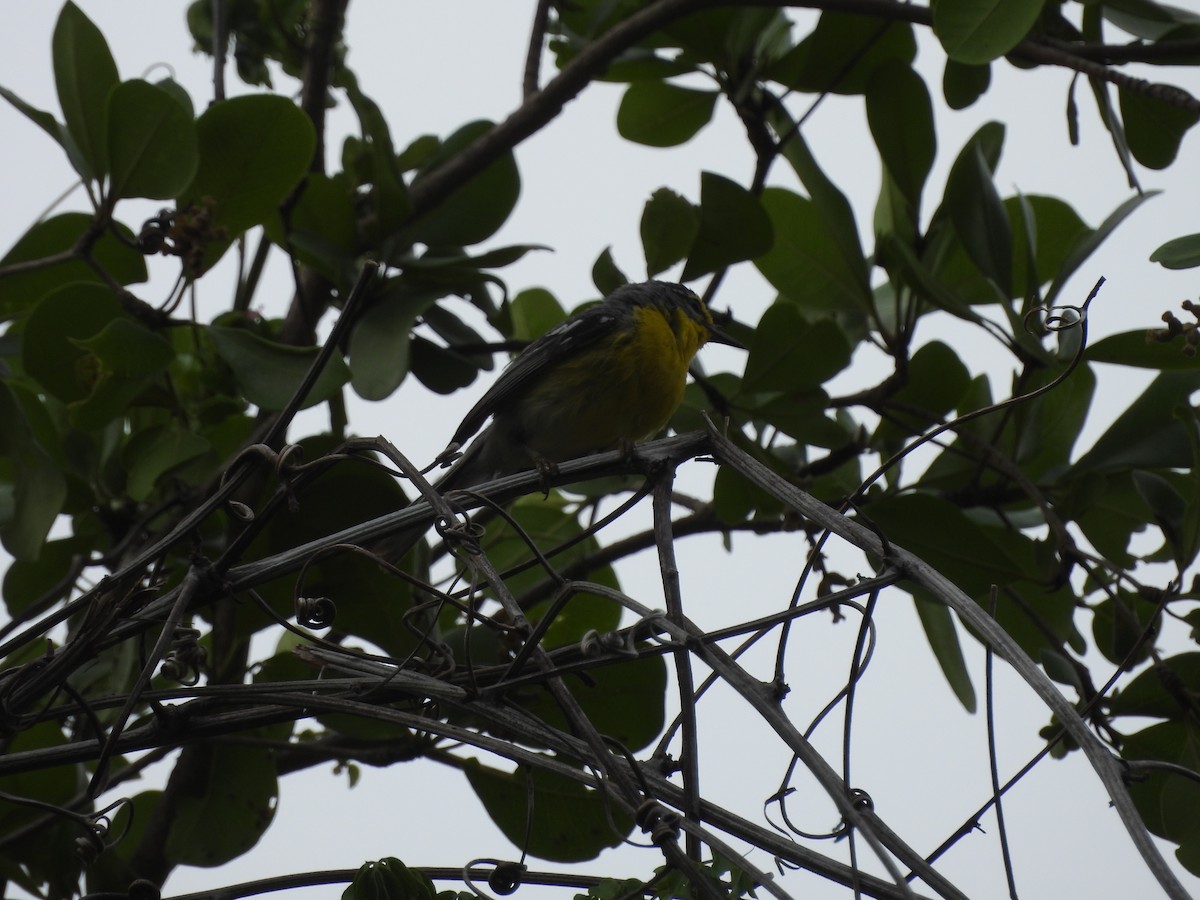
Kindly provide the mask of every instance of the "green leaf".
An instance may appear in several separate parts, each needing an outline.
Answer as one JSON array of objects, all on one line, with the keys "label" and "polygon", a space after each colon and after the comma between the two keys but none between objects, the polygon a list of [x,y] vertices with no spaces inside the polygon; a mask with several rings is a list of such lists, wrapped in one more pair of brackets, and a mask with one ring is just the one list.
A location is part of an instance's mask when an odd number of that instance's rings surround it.
[{"label": "green leaf", "polygon": [[[100,275],[83,260],[73,260],[42,269],[0,278],[0,320],[26,315],[45,294],[69,282],[83,282],[104,283]],[[44,220],[32,226],[0,260],[0,267],[53,256],[72,249],[92,224],[92,217],[83,213],[65,213]],[[129,243],[124,243],[106,230],[96,242],[92,252],[92,259],[119,284],[126,285],[145,281],[148,277],[144,256],[131,246],[135,236],[124,226],[116,223],[115,228]]]},{"label": "green leaf", "polygon": [[933,30],[950,58],[965,64],[984,64],[1006,54],[1025,38],[1041,13],[1044,0],[940,0],[933,8]]},{"label": "green leaf", "polygon": [[[1094,606],[1092,629],[1096,649],[1108,660],[1115,664],[1123,663],[1136,646],[1140,646],[1138,653],[1128,661],[1130,666],[1135,666],[1147,658],[1153,646],[1152,634],[1150,639],[1142,640],[1148,626],[1154,621],[1157,604],[1144,599],[1129,591],[1120,591],[1113,597],[1107,597]],[[1115,715],[1122,714],[1123,701],[1129,700],[1127,688],[1114,697],[1110,712]],[[1160,694],[1164,694],[1161,684],[1155,677],[1155,684]]]},{"label": "green leaf", "polygon": [[551,292],[543,288],[531,288],[522,291],[513,298],[510,309],[510,314],[512,325],[512,337],[517,340],[532,341],[561,322],[566,318],[566,312]]},{"label": "green leaf", "polygon": [[[324,553],[310,560],[300,582],[294,573],[273,579],[256,588],[278,616],[295,616],[295,596],[328,597],[336,607],[335,628],[340,632],[357,636],[399,659],[424,646],[422,635],[428,633],[430,616],[413,611],[411,588],[372,559],[349,551]],[[296,510],[274,517],[245,552],[248,559],[260,559],[321,539],[339,531],[403,508],[409,501],[396,479],[380,469],[354,463],[335,467],[295,489]],[[305,459],[317,459],[337,449],[338,441],[329,433],[300,441]],[[273,624],[255,607],[245,607],[238,631],[247,634]],[[377,549],[386,554],[390,543],[384,538]],[[402,568],[411,572],[412,557],[402,562]]]},{"label": "green leaf", "polygon": [[763,192],[762,203],[772,223],[775,239],[772,249],[754,260],[761,273],[785,297],[807,311],[840,313],[850,309],[867,309],[872,299],[866,284],[866,264],[853,265],[847,261],[826,220],[811,200],[785,189],[770,187]]},{"label": "green leaf", "polygon": [[340,66],[336,80],[345,89],[359,120],[361,129],[369,154],[369,177],[366,181],[369,188],[370,214],[367,218],[371,232],[371,243],[377,247],[403,226],[411,211],[411,202],[402,175],[403,170],[396,155],[387,122],[377,104],[361,91],[356,78],[349,69]]},{"label": "green leaf", "polygon": [[146,428],[133,434],[121,453],[121,464],[127,475],[126,489],[133,500],[140,502],[149,498],[161,478],[188,462],[208,452],[212,446],[207,439],[181,423],[173,421],[165,425]]},{"label": "green leaf", "polygon": [[[1161,660],[1162,668],[1152,667],[1140,673],[1110,699],[1113,715],[1167,719],[1179,719],[1188,718],[1185,708],[1181,707],[1178,697],[1164,685],[1164,674],[1168,682],[1190,692],[1200,691],[1200,652],[1193,651],[1180,653]],[[1158,604],[1148,604],[1152,610]]]},{"label": "green leaf", "polygon": [[1026,578],[1019,562],[1011,557],[996,539],[999,529],[984,527],[971,520],[957,504],[927,494],[916,493],[895,496],[870,504],[864,512],[889,540],[912,551],[956,584],[964,593],[978,600],[986,598],[992,584],[1007,586]]},{"label": "green leaf", "polygon": [[1004,137],[1004,126],[993,122],[985,125],[970,139],[954,163],[947,180],[944,202],[956,232],[970,258],[984,275],[992,280],[1007,297],[1012,295],[1012,233],[1008,217],[992,180],[992,172],[998,160]]},{"label": "green leaf", "polygon": [[[1138,162],[1150,169],[1165,169],[1174,161],[1186,132],[1200,120],[1200,113],[1171,103],[1157,95],[1118,86],[1118,94],[1127,143],[1131,153]],[[1149,85],[1157,91],[1178,91],[1169,85]]]},{"label": "green leaf", "polygon": [[[302,348],[276,343],[245,330],[226,326],[210,326],[207,330],[219,355],[231,368],[248,401],[266,411],[276,411],[284,408],[298,388],[319,353],[319,347]],[[301,408],[307,408],[329,399],[350,379],[350,373],[340,354],[334,352],[305,398]]]},{"label": "green leaf", "polygon": [[395,857],[388,857],[375,862],[365,863],[356,873],[351,884],[341,894],[342,900],[435,900],[436,890],[431,880],[421,872],[410,869]]},{"label": "green leaf", "polygon": [[76,5],[68,0],[60,12],[52,39],[52,52],[56,87],[66,127],[81,158],[72,160],[83,179],[99,179],[108,173],[107,146],[107,103],[109,94],[119,83],[117,68],[107,44],[101,32]]},{"label": "green leaf", "polygon": [[[9,567],[3,577],[2,595],[5,607],[10,617],[15,617],[28,610],[39,600],[44,600],[51,590],[58,589],[60,598],[65,597],[72,587],[64,583],[64,578],[71,570],[76,557],[85,558],[88,552],[87,541],[78,537],[47,541],[41,546],[36,558],[18,558]],[[7,402],[2,398],[8,389],[0,382],[0,407]],[[6,421],[15,421],[6,412]],[[11,431],[7,438],[12,442]],[[44,509],[38,509],[39,513],[44,514]]]},{"label": "green leaf", "polygon": [[[0,420],[6,424],[0,431],[0,457],[7,458],[9,465],[8,479],[12,485],[12,501],[11,514],[0,516],[0,537],[6,550],[17,560],[31,562],[37,560],[47,535],[65,501],[67,493],[66,479],[51,457],[37,441],[20,403],[6,384],[0,380]],[[8,592],[9,583],[6,575],[4,596],[9,605],[9,614],[14,614],[13,601]]]},{"label": "green leaf", "polygon": [[932,651],[951,689],[966,711],[975,713],[977,702],[972,682],[963,654],[954,618],[949,608],[942,603],[934,600],[916,597],[915,607]]},{"label": "green leaf", "polygon": [[777,108],[768,114],[768,119],[778,133],[792,135],[782,146],[783,155],[801,180],[822,222],[822,228],[841,260],[837,265],[849,274],[857,286],[854,304],[845,304],[843,314],[855,308],[868,311],[873,305],[869,271],[864,254],[853,209],[846,196],[823,171],[804,140],[798,123],[793,122],[782,108]]},{"label": "green leaf", "polygon": [[958,110],[968,108],[985,93],[990,85],[991,77],[991,65],[970,65],[947,57],[943,73],[942,85],[944,98],[951,109]]},{"label": "green leaf", "polygon": [[172,94],[143,80],[122,82],[109,94],[107,150],[110,172],[109,191],[113,198],[139,197],[164,200],[176,197],[192,180],[198,164],[198,155],[195,126],[188,112]]},{"label": "green leaf", "polygon": [[920,211],[922,191],[937,152],[932,106],[927,88],[919,75],[907,66],[896,63],[879,68],[868,87],[865,98],[868,123],[884,165],[914,210]]},{"label": "green leaf", "polygon": [[849,342],[839,327],[828,317],[809,321],[793,303],[778,301],[768,308],[754,331],[741,387],[742,395],[757,392],[787,392],[819,386],[849,365],[852,351]]},{"label": "green leaf", "polygon": [[278,246],[295,251],[299,260],[317,269],[334,284],[351,284],[356,276],[354,266],[359,250],[358,224],[355,209],[356,196],[344,172],[330,177],[312,172],[307,177],[304,188],[295,206],[291,209],[286,229],[282,217],[275,211],[265,224],[267,236]]},{"label": "green leaf", "polygon": [[70,405],[70,421],[83,430],[95,430],[127,412],[128,408],[145,389],[154,377],[163,372],[174,358],[174,352],[169,342],[138,323],[124,317],[116,317],[95,335],[87,338],[71,339],[71,343],[86,351],[93,382],[92,389],[87,397]]},{"label": "green leaf", "polygon": [[686,257],[700,229],[700,213],[692,203],[680,195],[665,187],[656,190],[644,206],[640,224],[640,233],[646,262],[647,276],[652,278]]},{"label": "green leaf", "polygon": [[410,360],[410,334],[419,317],[444,294],[438,289],[412,289],[395,279],[356,324],[349,343],[351,385],[357,394],[367,400],[381,400],[391,395],[408,373]]},{"label": "green leaf", "polygon": [[1192,448],[1187,429],[1193,425],[1180,419],[1175,411],[1188,405],[1191,394],[1200,388],[1200,370],[1184,372],[1165,372],[1159,375],[1135,401],[1122,413],[1075,465],[1075,472],[1116,472],[1131,468],[1190,468],[1194,462]]},{"label": "green leaf", "polygon": [[[1194,812],[1200,804],[1200,785],[1193,779],[1171,772],[1152,770],[1130,781],[1129,792],[1147,828],[1155,834],[1179,845],[1177,857],[1193,874],[1200,875],[1200,822]],[[1127,759],[1153,759],[1175,764],[1193,772],[1200,770],[1200,728],[1194,720],[1183,719],[1156,724],[1123,738],[1122,755]]]},{"label": "green leaf", "polygon": [[213,205],[213,227],[225,230],[226,236],[212,245],[204,258],[206,266],[211,266],[239,234],[268,220],[308,170],[315,144],[314,130],[307,116],[286,98],[274,95],[248,95],[214,103],[196,121],[200,163],[191,182],[181,195],[180,208],[210,200]]},{"label": "green leaf", "polygon": [[1174,238],[1159,246],[1150,256],[1150,260],[1159,264],[1168,269],[1184,269],[1200,266],[1200,233]]},{"label": "green leaf", "polygon": [[1110,335],[1088,346],[1084,356],[1090,362],[1101,362],[1160,371],[1193,371],[1200,367],[1200,363],[1193,352],[1188,352],[1188,345],[1181,340],[1161,341],[1153,340],[1147,330],[1139,330]]},{"label": "green leaf", "polygon": [[49,393],[66,402],[82,400],[92,392],[99,376],[93,355],[76,342],[94,336],[113,320],[123,315],[119,304],[107,287],[98,284],[70,283],[50,292],[37,304],[26,323],[22,348],[24,370]]},{"label": "green leaf", "polygon": [[1067,281],[1075,272],[1123,221],[1146,201],[1157,195],[1159,191],[1148,191],[1130,198],[1122,203],[1093,231],[1082,234],[1072,246],[1059,268],[1045,299],[1045,304],[1052,304]]},{"label": "green leaf", "polygon": [[606,296],[621,286],[630,283],[628,278],[618,267],[611,253],[611,247],[606,247],[599,256],[593,266],[591,275],[593,282],[602,295]]},{"label": "green leaf", "polygon": [[792,89],[807,92],[829,91],[839,94],[862,94],[879,67],[894,62],[910,64],[916,57],[916,44],[911,25],[896,21],[884,21],[877,17],[824,11],[812,32],[766,71],[768,77]]},{"label": "green leaf", "polygon": [[225,743],[204,745],[195,749],[205,756],[208,764],[203,770],[203,789],[183,792],[172,800],[175,804],[170,821],[165,853],[181,864],[210,867],[223,864],[245,853],[255,845],[272,821],[278,796],[277,777],[273,751],[266,748]]},{"label": "green leaf", "polygon": [[718,94],[714,91],[701,91],[680,87],[663,81],[639,81],[631,84],[626,90],[617,113],[617,131],[627,140],[653,147],[671,147],[686,143],[711,120]]},{"label": "green leaf", "polygon": [[74,148],[74,144],[62,123],[58,122],[52,113],[32,106],[7,88],[0,87],[0,97],[4,98],[19,111],[44,131],[57,143],[65,149],[69,142],[74,153],[78,154],[78,150]]},{"label": "green leaf", "polygon": [[906,379],[901,388],[885,401],[889,414],[881,420],[873,439],[873,443],[890,449],[904,437],[921,433],[940,421],[944,415],[955,408],[967,391],[971,382],[970,372],[952,348],[940,341],[933,341],[922,346],[914,353],[907,366]]},{"label": "green leaf", "polygon": [[[508,151],[478,174],[456,189],[435,208],[421,215],[400,234],[405,241],[422,243],[432,247],[462,247],[480,243],[493,235],[509,217],[518,199],[521,183],[516,161],[512,153]],[[464,151],[479,138],[493,129],[493,122],[477,121],[463,126],[447,138],[421,169],[413,182],[414,187],[429,173]]]},{"label": "green leaf", "polygon": [[[472,788],[479,797],[491,818],[511,842],[537,857],[557,862],[580,862],[593,859],[605,849],[616,846],[632,831],[634,822],[629,815],[608,802],[603,794],[569,778],[540,769],[521,767],[511,774],[486,766],[471,758],[463,767]],[[533,788],[532,799],[526,792],[531,781]]]},{"label": "green leaf", "polygon": [[[618,741],[633,753],[650,746],[662,732],[665,720],[665,694],[667,683],[667,669],[662,656],[648,656],[643,658],[590,670],[586,679],[568,678],[565,682],[585,714],[599,732]],[[569,731],[570,723],[556,699],[544,687],[529,687],[514,703],[553,727]],[[596,601],[594,596],[574,597],[569,603],[578,605]],[[559,625],[557,618],[551,632]]]},{"label": "green leaf", "polygon": [[702,172],[699,229],[690,249],[681,280],[688,281],[737,262],[756,257],[768,251],[774,241],[771,221],[758,198],[732,180],[710,172]]},{"label": "green leaf", "polygon": [[479,374],[480,367],[475,357],[460,353],[453,349],[440,346],[421,336],[411,338],[410,355],[410,371],[427,389],[446,396],[472,383]]}]

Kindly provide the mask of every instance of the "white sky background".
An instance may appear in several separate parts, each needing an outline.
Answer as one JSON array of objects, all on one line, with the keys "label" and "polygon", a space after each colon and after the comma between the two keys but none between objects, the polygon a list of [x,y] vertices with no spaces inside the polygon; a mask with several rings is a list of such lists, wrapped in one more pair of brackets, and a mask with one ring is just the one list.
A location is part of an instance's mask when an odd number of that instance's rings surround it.
[{"label": "white sky background", "polygon": [[[512,290],[546,286],[568,307],[595,296],[589,270],[606,244],[630,278],[645,276],[637,225],[645,199],[664,184],[696,201],[702,168],[747,183],[753,162],[737,119],[722,105],[714,122],[683,149],[655,150],[623,142],[614,131],[618,86],[597,85],[569,105],[561,117],[517,150],[524,185],[519,208],[490,246],[551,242],[555,253],[535,253],[502,273]],[[488,821],[460,773],[426,762],[364,773],[352,792],[325,767],[283,780],[277,820],[254,851],[219,870],[181,869],[168,881],[167,895],[299,870],[349,867],[391,854],[411,865],[462,865],[475,856],[515,858],[516,852]],[[937,669],[906,595],[885,595],[876,616],[880,644],[856,698],[854,785],[870,792],[882,817],[919,851],[929,852],[989,796],[984,717],[964,715]],[[420,4],[357,0],[350,5],[349,63],[388,119],[398,148],[422,133],[446,134],[472,118],[502,118],[517,105],[532,3],[456,0]],[[1069,73],[994,67],[992,88],[972,109],[954,113],[939,102],[941,54],[935,48],[917,61],[935,99],[940,146],[924,209],[933,211],[949,165],[968,136],[990,118],[1009,125],[998,189],[1060,195],[1094,227],[1128,194],[1125,178],[1084,86],[1079,87],[1083,146],[1070,147],[1064,120]],[[1090,769],[1077,753],[1067,763],[1044,762],[1005,799],[1018,887],[1023,896],[1131,897],[1159,895]],[[1091,314],[1091,338],[1156,324],[1161,312],[1198,293],[1195,273],[1169,273],[1146,259],[1163,240],[1195,231],[1200,140],[1192,133],[1170,171],[1141,173],[1143,186],[1167,191],[1135,214],[1083,268],[1062,296],[1065,303],[1081,301],[1100,274],[1109,280]],[[782,608],[800,569],[804,542],[789,535],[736,540],[734,555],[724,555],[717,538],[690,538],[678,546],[688,613],[702,626],[724,625]],[[725,692],[701,705],[702,791],[754,819],[781,777],[788,758],[777,741]],[[123,78],[140,77],[165,62],[202,109],[212,92],[208,58],[193,54],[184,22],[185,3],[148,0],[79,0],[107,37]],[[63,155],[41,131],[5,104],[0,106],[4,166],[0,167],[0,249],[8,248],[74,177]],[[833,98],[808,122],[804,134],[830,177],[850,194],[861,226],[869,228],[878,185],[878,163],[858,98]],[[352,399],[351,426],[360,434],[383,433],[418,462],[439,450],[482,384],[452,398],[432,397],[411,379],[398,394],[377,405]],[[857,621],[834,628],[819,617],[800,626],[793,639],[786,710],[802,727],[844,682]],[[49,43],[58,5],[47,2],[24,4],[0,35],[0,83],[36,106],[56,111]],[[1015,772],[1039,747],[1036,731],[1049,715],[1007,670],[997,665],[1001,779]],[[993,816],[982,820],[988,834],[969,837],[938,864],[973,899],[1006,896]],[[740,266],[726,279],[717,303],[754,322],[774,294],[750,266]],[[978,332],[928,322],[920,337],[951,339],[964,358],[990,371],[997,393],[1007,388],[1009,360],[988,357]],[[661,606],[654,554],[643,554],[621,570],[622,586],[650,606]],[[659,861],[653,852],[624,849],[583,869],[644,878]],[[1112,415],[1138,394],[1144,381],[1102,370],[1097,404]],[[280,314],[291,293],[288,271],[278,257],[256,300],[267,314]],[[841,887],[791,873],[782,882],[789,891],[809,897],[845,897]],[[345,103],[330,114],[328,148],[336,166],[342,136],[356,127]],[[789,807],[813,831],[836,824],[828,803]],[[225,284],[206,278],[201,297],[207,318],[228,303]],[[836,389],[873,384],[879,373],[869,360],[858,360]],[[837,764],[839,715],[822,726],[816,743]],[[116,215],[135,230],[159,204],[121,204]],[[162,280],[134,289],[152,304],[166,295],[173,270],[155,268]],[[741,366],[737,353],[720,348],[703,353],[709,370]],[[964,644],[982,697],[982,651],[969,639]],[[1200,95],[1200,75],[1156,75]],[[286,896],[337,897],[341,888],[323,887]],[[702,485],[709,476],[697,462],[685,474]],[[785,165],[776,164],[775,180],[796,187]],[[1093,421],[1079,447],[1086,448],[1104,425]],[[293,437],[324,426],[312,415]],[[755,853],[754,862],[770,871],[772,860]],[[85,209],[78,193],[63,208]],[[294,86],[281,75],[276,89],[289,92]],[[230,91],[244,90],[230,70]]]}]

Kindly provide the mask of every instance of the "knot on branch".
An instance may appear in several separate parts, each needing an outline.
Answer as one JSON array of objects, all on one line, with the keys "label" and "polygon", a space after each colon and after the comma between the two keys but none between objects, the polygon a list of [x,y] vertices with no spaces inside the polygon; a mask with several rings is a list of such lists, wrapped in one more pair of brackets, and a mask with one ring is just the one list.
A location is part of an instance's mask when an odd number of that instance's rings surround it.
[{"label": "knot on branch", "polygon": [[680,817],[678,813],[665,807],[656,800],[648,800],[641,804],[635,814],[635,821],[642,830],[649,835],[652,842],[657,846],[661,846],[668,842],[672,842],[678,839],[680,827]]},{"label": "knot on branch", "polygon": [[202,668],[207,658],[206,649],[198,643],[202,632],[190,625],[180,625],[173,633],[171,647],[166,654],[160,668],[160,674],[165,678],[185,686],[194,686],[199,682]]},{"label": "knot on branch", "polygon": [[439,518],[435,523],[435,529],[448,548],[454,545],[461,546],[474,556],[481,553],[481,541],[487,531],[483,526],[468,519],[460,521]]},{"label": "knot on branch", "polygon": [[336,618],[337,610],[335,603],[330,597],[297,597],[294,604],[296,620],[302,626],[316,630],[328,628],[332,625]]},{"label": "knot on branch", "polygon": [[510,861],[498,863],[488,879],[489,887],[501,895],[508,895],[513,893],[522,885],[523,877],[528,868],[520,862]]}]

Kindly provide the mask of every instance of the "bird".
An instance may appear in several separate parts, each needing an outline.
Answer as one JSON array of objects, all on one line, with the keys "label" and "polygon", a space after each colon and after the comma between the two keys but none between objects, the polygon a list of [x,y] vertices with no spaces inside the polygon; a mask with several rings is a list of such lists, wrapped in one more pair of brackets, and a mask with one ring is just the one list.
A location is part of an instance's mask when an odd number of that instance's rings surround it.
[{"label": "bird", "polygon": [[684,285],[658,280],[620,286],[598,303],[579,310],[535,340],[508,364],[496,381],[465,415],[438,461],[444,465],[456,460],[435,486],[443,493],[532,468],[545,472],[561,462],[605,450],[625,448],[660,431],[681,403],[689,367],[696,353],[708,342],[742,346],[716,327],[711,313],[700,296]]}]

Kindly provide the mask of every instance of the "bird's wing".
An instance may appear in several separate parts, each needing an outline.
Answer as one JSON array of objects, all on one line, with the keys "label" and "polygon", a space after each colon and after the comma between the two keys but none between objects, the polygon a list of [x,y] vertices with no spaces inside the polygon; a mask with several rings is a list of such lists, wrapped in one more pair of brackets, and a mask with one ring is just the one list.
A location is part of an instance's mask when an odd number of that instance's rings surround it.
[{"label": "bird's wing", "polygon": [[523,393],[548,370],[568,355],[572,355],[585,349],[610,332],[618,313],[607,303],[599,303],[571,317],[548,331],[532,343],[505,368],[497,380],[465,416],[451,440],[451,447],[459,448],[478,431],[492,414],[510,399]]}]

